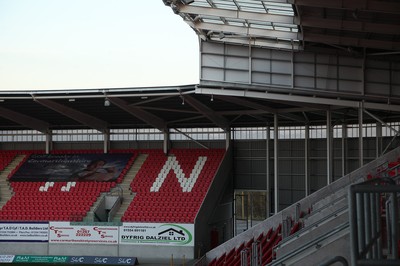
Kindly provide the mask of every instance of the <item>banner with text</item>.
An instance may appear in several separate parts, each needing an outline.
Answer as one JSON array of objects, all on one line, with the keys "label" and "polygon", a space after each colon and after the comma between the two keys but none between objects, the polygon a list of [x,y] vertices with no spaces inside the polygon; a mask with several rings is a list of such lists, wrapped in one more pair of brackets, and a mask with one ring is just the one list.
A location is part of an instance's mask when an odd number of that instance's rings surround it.
[{"label": "banner with text", "polygon": [[118,226],[88,226],[72,225],[68,222],[50,222],[49,239],[49,243],[70,243],[93,244],[118,244]]},{"label": "banner with text", "polygon": [[115,257],[93,256],[72,256],[74,257],[69,257],[68,262],[70,264],[82,264],[89,265],[93,264],[108,265],[137,265],[138,261],[136,257]]},{"label": "banner with text", "polygon": [[13,263],[21,263],[28,264],[33,263],[42,264],[46,264],[67,263],[68,257],[69,256],[51,256],[25,255],[16,255],[13,261]]},{"label": "banner with text", "polygon": [[132,153],[113,153],[111,154],[32,154],[18,169],[11,177],[11,181],[96,181],[112,181],[116,179],[124,168],[132,156]]},{"label": "banner with text", "polygon": [[28,264],[32,263],[39,264],[70,264],[99,265],[137,265],[138,261],[136,257],[117,257],[95,256],[58,256],[36,255],[0,255],[0,263],[4,263],[11,264],[9,263],[22,264]]},{"label": "banner with text", "polygon": [[123,244],[154,245],[181,246],[194,246],[194,224],[184,224],[162,223],[124,223],[120,228],[120,243]]},{"label": "banner with text", "polygon": [[15,255],[0,255],[0,263],[12,263],[14,259]]},{"label": "banner with text", "polygon": [[14,223],[8,222],[10,223],[0,223],[0,241],[5,242],[48,242],[49,227],[48,223]]}]

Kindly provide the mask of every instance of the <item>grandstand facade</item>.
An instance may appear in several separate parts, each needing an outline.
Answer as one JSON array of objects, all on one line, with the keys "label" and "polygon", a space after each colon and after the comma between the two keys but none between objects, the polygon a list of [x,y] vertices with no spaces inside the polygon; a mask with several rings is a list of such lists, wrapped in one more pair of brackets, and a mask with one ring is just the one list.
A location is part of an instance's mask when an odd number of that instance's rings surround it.
[{"label": "grandstand facade", "polygon": [[398,176],[400,117],[400,4],[396,1],[339,1],[283,0],[269,1],[163,0],[164,4],[183,19],[199,37],[200,81],[195,85],[137,88],[106,88],[79,90],[0,92],[0,238],[0,258],[6,260],[35,259],[41,255],[71,262],[76,257],[86,260],[119,258],[128,264],[135,260],[168,263],[173,258],[181,263],[189,261],[201,265],[330,265],[336,263],[391,265],[398,263]]}]

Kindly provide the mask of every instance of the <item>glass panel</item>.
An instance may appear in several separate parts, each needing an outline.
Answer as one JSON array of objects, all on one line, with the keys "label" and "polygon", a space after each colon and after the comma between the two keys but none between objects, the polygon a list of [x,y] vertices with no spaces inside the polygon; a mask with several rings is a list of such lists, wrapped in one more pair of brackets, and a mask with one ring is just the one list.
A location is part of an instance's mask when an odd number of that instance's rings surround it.
[{"label": "glass panel", "polygon": [[267,200],[265,191],[240,191],[235,193],[235,235],[239,234],[254,226],[263,221],[267,218]]}]

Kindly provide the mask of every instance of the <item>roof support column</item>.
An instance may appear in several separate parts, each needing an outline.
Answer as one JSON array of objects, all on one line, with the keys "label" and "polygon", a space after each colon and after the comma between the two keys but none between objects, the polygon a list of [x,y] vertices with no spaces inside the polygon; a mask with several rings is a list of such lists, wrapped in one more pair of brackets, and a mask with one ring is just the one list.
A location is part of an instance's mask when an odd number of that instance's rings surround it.
[{"label": "roof support column", "polygon": [[228,127],[225,132],[225,146],[226,150],[228,150],[231,144],[231,131]]},{"label": "roof support column", "polygon": [[110,132],[109,130],[105,130],[103,133],[104,138],[103,145],[103,151],[104,153],[108,153],[110,148]]},{"label": "roof support column", "polygon": [[342,156],[342,176],[345,176],[347,173],[348,172],[347,167],[347,141],[348,143],[347,134],[348,132],[346,123],[343,123],[342,126],[342,140],[341,144]]},{"label": "roof support column", "polygon": [[333,138],[332,121],[331,123],[332,117],[331,110],[327,110],[327,114],[326,123],[327,123],[326,128],[327,151],[327,185],[329,185],[333,180]]},{"label": "roof support column", "polygon": [[164,137],[163,144],[163,150],[164,154],[168,154],[170,146],[170,132],[168,128],[166,129],[165,129],[163,133]]},{"label": "roof support column", "polygon": [[382,153],[382,124],[379,122],[377,122],[376,125],[376,158],[380,157]]},{"label": "roof support column", "polygon": [[359,157],[359,167],[363,166],[364,164],[364,157],[363,138],[363,104],[361,101],[358,111],[359,133],[359,145],[358,149]]},{"label": "roof support column", "polygon": [[50,130],[48,130],[45,135],[45,150],[46,154],[48,154],[52,151],[53,147],[52,147],[53,145],[52,138],[53,134],[52,136],[52,131]]},{"label": "roof support column", "polygon": [[279,165],[278,144],[278,139],[279,135],[278,128],[278,116],[275,112],[274,117],[274,211],[276,215],[279,211],[279,182],[278,177],[279,179],[279,173],[278,169]]},{"label": "roof support column", "polygon": [[305,138],[304,149],[305,153],[304,155],[305,173],[304,171],[305,177],[305,197],[309,195],[310,193],[310,189],[309,180],[310,176],[309,165],[309,146],[310,148],[309,141],[310,143],[309,136],[309,124],[305,125]]},{"label": "roof support column", "polygon": [[271,189],[270,178],[270,149],[269,145],[270,141],[270,127],[271,126],[267,125],[266,130],[266,215],[267,219],[270,215],[271,213],[271,197],[270,193]]}]

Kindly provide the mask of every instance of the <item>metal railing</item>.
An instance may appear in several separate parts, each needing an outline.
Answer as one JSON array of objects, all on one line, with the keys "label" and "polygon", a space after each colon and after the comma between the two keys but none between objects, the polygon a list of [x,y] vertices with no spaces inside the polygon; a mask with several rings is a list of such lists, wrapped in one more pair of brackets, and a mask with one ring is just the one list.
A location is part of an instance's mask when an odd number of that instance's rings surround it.
[{"label": "metal railing", "polygon": [[349,187],[349,209],[351,244],[351,265],[400,265],[398,250],[399,233],[398,229],[399,217],[398,193],[400,193],[400,186],[396,185],[395,181],[390,178],[375,178]]}]

